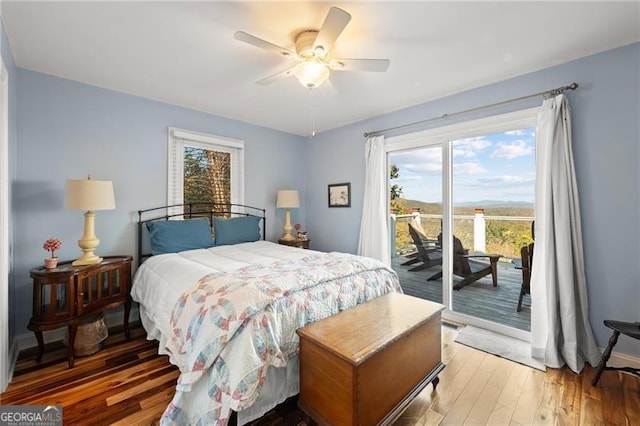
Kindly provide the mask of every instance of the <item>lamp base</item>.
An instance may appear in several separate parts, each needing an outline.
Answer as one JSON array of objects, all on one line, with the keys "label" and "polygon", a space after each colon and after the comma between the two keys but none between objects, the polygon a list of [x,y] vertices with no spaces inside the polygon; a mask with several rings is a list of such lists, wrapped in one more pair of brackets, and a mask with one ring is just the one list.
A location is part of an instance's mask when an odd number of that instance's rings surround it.
[{"label": "lamp base", "polygon": [[291,224],[290,215],[290,211],[291,210],[287,209],[285,215],[284,235],[283,236],[280,240],[291,241],[295,239],[295,238],[292,234],[293,227]]},{"label": "lamp base", "polygon": [[72,262],[72,266],[79,266],[92,265],[100,263],[103,259],[102,257],[99,257],[95,255],[85,256],[84,255],[79,258],[75,260]]},{"label": "lamp base", "polygon": [[94,222],[95,214],[91,211],[87,211],[84,215],[85,220],[84,223],[84,233],[82,237],[78,242],[78,246],[82,249],[83,254],[79,258],[72,262],[72,266],[77,266],[92,265],[100,263],[104,258],[99,257],[94,254],[95,249],[99,246],[100,240],[95,236],[94,229]]}]

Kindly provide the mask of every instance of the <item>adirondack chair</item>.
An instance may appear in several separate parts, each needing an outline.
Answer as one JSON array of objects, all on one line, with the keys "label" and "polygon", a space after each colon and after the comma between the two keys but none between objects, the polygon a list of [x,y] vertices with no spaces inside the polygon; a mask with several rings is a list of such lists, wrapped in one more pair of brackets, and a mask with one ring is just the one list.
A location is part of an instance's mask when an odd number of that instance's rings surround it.
[{"label": "adirondack chair", "polygon": [[530,294],[530,287],[531,271],[533,256],[534,246],[534,242],[528,245],[521,248],[521,255],[520,264],[515,267],[522,270],[522,281],[518,304],[517,307],[517,312],[521,311],[523,299],[526,294]]},{"label": "adirondack chair", "polygon": [[[490,274],[491,274],[493,286],[497,288],[498,282],[497,263],[501,255],[497,254],[469,254],[469,250],[464,248],[461,241],[457,237],[453,236],[453,250],[454,254],[453,263],[453,274],[462,277],[462,280],[454,284],[453,289],[458,290]],[[442,277],[442,270],[440,272],[429,278],[429,280],[434,280]],[[479,259],[489,259],[489,264],[477,260]],[[442,233],[437,238],[440,243],[442,239]]]},{"label": "adirondack chair", "polygon": [[[520,253],[521,257],[512,262],[516,265],[516,269],[522,269],[522,280],[520,293],[517,308],[517,312],[521,312],[523,299],[525,295],[530,294],[530,284],[534,247],[534,242],[522,247]],[[532,239],[535,239],[535,221],[532,221],[531,230]]]},{"label": "adirondack chair", "polygon": [[432,267],[436,265],[440,265],[442,262],[441,248],[436,240],[430,239],[419,230],[415,224],[408,223],[409,233],[416,247],[417,252],[413,258],[402,264],[407,265],[420,262],[420,264],[408,270],[410,271],[416,271]]},{"label": "adirondack chair", "polygon": [[[400,264],[403,266],[406,266],[422,262],[420,256],[420,252],[417,251],[404,256],[408,258],[408,260]],[[418,231],[418,234],[425,234],[420,230],[422,226],[419,226],[419,222],[414,222],[414,231]],[[418,265],[417,269],[409,269],[412,270],[417,270],[424,269],[423,265]],[[412,232],[410,227],[409,232],[411,237],[415,241],[411,232]],[[422,235],[419,236],[422,237]]]},{"label": "adirondack chair", "polygon": [[[486,254],[472,255],[468,254],[468,250],[464,249],[460,240],[454,236],[453,239],[454,245],[453,274],[464,278],[453,286],[454,290],[458,290],[490,274],[491,274],[494,287],[497,286],[497,261],[501,256],[497,254]],[[413,224],[409,223],[409,232],[418,251],[417,257],[422,263],[409,271],[415,271],[442,264],[441,233],[436,240],[430,240],[425,236],[419,232]],[[428,281],[442,278],[442,271],[440,271],[428,278]],[[489,264],[477,261],[479,258],[489,259]]]}]

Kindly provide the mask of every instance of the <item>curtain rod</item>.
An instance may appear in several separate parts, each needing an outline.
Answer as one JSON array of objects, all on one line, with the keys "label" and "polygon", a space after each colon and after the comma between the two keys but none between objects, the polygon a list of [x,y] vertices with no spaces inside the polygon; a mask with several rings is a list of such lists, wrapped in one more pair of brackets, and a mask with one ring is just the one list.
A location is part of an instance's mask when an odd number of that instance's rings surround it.
[{"label": "curtain rod", "polygon": [[482,110],[499,106],[506,104],[515,102],[538,96],[556,96],[568,90],[575,90],[580,86],[574,82],[569,85],[560,87],[554,89],[541,92],[520,97],[482,106],[459,111],[452,113],[446,113],[440,116],[435,117],[406,124],[388,128],[364,133],[364,137],[367,138],[373,136],[377,136],[385,132],[434,121],[449,118],[454,116],[468,113]]}]

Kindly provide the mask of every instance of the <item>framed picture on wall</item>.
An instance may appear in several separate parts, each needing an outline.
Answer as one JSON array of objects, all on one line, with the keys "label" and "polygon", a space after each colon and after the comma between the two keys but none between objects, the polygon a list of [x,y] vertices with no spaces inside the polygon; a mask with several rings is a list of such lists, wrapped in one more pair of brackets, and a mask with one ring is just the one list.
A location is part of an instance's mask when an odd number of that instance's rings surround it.
[{"label": "framed picture on wall", "polygon": [[341,183],[337,184],[328,184],[328,207],[351,207],[350,183]]}]

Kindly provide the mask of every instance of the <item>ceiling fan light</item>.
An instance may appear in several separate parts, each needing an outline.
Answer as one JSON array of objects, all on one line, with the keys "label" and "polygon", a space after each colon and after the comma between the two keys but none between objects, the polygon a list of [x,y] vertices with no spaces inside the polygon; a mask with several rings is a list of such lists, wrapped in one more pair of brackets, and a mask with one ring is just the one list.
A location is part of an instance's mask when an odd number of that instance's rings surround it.
[{"label": "ceiling fan light", "polygon": [[311,60],[312,61],[307,61],[301,62],[295,66],[294,73],[298,80],[304,87],[311,88],[317,88],[329,77],[330,71],[326,64]]},{"label": "ceiling fan light", "polygon": [[345,63],[339,60],[332,60],[329,65],[331,69],[338,70],[342,69],[345,67]]}]

